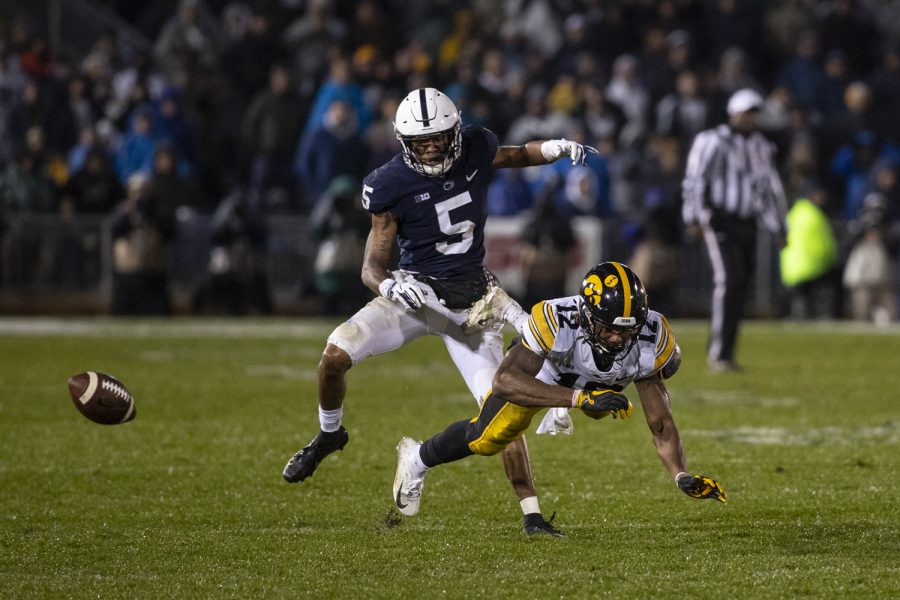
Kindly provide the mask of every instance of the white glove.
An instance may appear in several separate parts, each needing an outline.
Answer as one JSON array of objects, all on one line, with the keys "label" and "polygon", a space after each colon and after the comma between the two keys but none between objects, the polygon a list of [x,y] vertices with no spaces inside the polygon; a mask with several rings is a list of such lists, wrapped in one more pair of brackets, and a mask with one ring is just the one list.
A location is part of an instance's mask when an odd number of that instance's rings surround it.
[{"label": "white glove", "polygon": [[537,434],[548,434],[552,436],[560,434],[571,435],[574,429],[573,423],[568,408],[560,407],[548,409],[536,431]]},{"label": "white glove", "polygon": [[563,156],[568,156],[572,158],[572,165],[585,164],[587,153],[599,154],[599,151],[592,147],[564,139],[559,139],[555,140],[548,140],[542,143],[541,148],[541,152],[544,158],[549,162],[553,162]]},{"label": "white glove", "polygon": [[422,306],[426,300],[426,292],[413,281],[398,281],[389,277],[380,283],[379,287],[379,291],[382,296],[401,305],[406,309],[413,310]]}]

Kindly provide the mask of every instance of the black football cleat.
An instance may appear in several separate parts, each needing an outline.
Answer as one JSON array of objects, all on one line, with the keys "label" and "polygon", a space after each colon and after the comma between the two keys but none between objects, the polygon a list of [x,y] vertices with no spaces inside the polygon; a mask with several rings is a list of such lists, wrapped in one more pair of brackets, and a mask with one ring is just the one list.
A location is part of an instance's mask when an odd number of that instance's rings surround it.
[{"label": "black football cleat", "polygon": [[524,516],[524,532],[527,537],[542,536],[547,536],[559,538],[566,538],[565,534],[553,526],[551,522],[555,516],[555,512],[549,520],[545,520],[540,513],[533,513]]},{"label": "black football cleat", "polygon": [[313,474],[321,461],[328,455],[338,450],[342,450],[348,441],[349,435],[345,427],[341,426],[336,432],[326,432],[320,431],[309,444],[292,456],[283,471],[283,478],[290,483],[296,483],[304,480]]}]

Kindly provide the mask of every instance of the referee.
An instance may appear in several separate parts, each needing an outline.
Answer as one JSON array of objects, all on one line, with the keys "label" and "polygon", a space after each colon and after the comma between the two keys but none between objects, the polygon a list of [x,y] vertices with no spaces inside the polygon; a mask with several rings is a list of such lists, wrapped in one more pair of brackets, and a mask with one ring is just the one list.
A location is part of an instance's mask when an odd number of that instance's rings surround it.
[{"label": "referee", "polygon": [[741,89],[731,96],[727,105],[728,123],[701,132],[695,138],[689,154],[683,186],[683,219],[690,235],[702,235],[706,245],[714,277],[711,326],[708,353],[708,364],[711,372],[738,371],[734,356],[738,330],[748,285],[754,269],[757,219],[761,220],[783,247],[786,239],[786,201],[782,185],[773,160],[774,147],[757,129],[757,115],[763,104],[763,98],[753,89]]}]

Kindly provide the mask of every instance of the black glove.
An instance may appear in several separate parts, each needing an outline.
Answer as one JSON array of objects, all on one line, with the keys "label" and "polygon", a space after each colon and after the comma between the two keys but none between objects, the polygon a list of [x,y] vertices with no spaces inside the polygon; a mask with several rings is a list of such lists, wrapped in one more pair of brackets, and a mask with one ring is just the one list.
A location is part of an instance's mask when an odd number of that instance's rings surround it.
[{"label": "black glove", "polygon": [[702,499],[716,499],[723,503],[727,503],[727,495],[719,482],[711,478],[700,475],[693,475],[683,472],[676,477],[676,483],[680,489],[693,498]]},{"label": "black glove", "polygon": [[611,390],[576,390],[573,396],[573,406],[579,408],[588,416],[595,419],[600,419],[612,414],[614,418],[620,418],[625,419],[631,415],[633,409],[632,405],[625,395]]}]

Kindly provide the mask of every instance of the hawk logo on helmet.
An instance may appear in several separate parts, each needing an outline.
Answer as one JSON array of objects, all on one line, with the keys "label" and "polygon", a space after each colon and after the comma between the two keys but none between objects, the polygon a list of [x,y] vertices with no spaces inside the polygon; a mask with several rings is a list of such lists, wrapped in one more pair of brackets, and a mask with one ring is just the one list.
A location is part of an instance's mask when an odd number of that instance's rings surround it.
[{"label": "hawk logo on helmet", "polygon": [[[647,319],[649,312],[646,292],[640,280],[627,266],[617,262],[604,262],[591,269],[586,275],[582,285],[579,308],[580,324],[583,336],[597,352],[608,360],[627,353],[637,340],[637,335]],[[608,334],[610,330],[618,333],[619,341],[614,341],[617,336]]]},{"label": "hawk logo on helmet", "polygon": [[603,289],[603,285],[597,275],[591,275],[584,280],[582,293],[586,298],[595,305],[599,305]]}]

